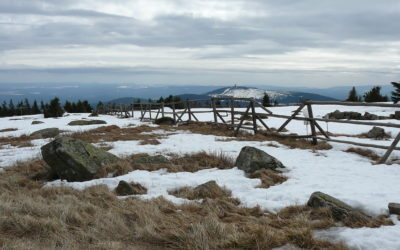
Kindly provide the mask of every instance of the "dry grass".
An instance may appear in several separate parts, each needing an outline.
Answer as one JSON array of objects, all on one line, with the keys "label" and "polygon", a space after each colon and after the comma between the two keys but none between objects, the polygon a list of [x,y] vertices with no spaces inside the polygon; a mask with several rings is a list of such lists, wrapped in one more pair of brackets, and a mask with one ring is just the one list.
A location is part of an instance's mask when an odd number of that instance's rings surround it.
[{"label": "dry grass", "polygon": [[249,175],[249,178],[258,178],[260,179],[262,183],[257,187],[259,188],[268,188],[271,186],[285,182],[288,179],[280,173],[276,171],[265,169],[261,170],[259,170]]},{"label": "dry grass", "polygon": [[151,144],[152,145],[158,145],[158,139],[162,139],[165,138],[165,134],[143,134],[143,132],[153,132],[151,131],[162,129],[166,131],[187,130],[199,134],[231,137],[233,138],[218,139],[225,141],[235,140],[240,141],[274,141],[284,145],[290,148],[317,150],[327,150],[332,148],[331,145],[325,142],[319,142],[318,145],[311,145],[310,141],[303,139],[288,138],[281,135],[280,133],[271,131],[261,131],[255,135],[244,131],[240,131],[237,137],[234,137],[234,130],[228,128],[224,125],[204,122],[194,122],[187,124],[183,124],[177,127],[165,126],[153,127],[145,126],[122,128],[114,125],[101,127],[93,130],[71,134],[72,137],[94,143],[102,142],[106,141],[109,142],[123,140],[121,141],[132,140],[140,140],[143,145]]},{"label": "dry grass", "polygon": [[163,138],[163,135],[149,134],[141,134],[144,132],[152,132],[152,131],[160,128],[145,126],[133,127],[125,128],[121,128],[115,125],[105,126],[101,127],[91,130],[72,134],[71,137],[83,140],[91,143],[119,141],[138,140],[150,140],[159,139]]},{"label": "dry grass", "polygon": [[118,176],[126,174],[134,170],[144,170],[153,171],[161,169],[167,169],[168,172],[195,172],[204,169],[215,168],[224,169],[228,169],[234,167],[234,160],[226,155],[222,152],[214,153],[198,152],[200,153],[188,154],[182,156],[174,155],[170,155],[170,162],[159,164],[150,164],[138,163],[134,162],[134,159],[149,156],[146,154],[135,154],[128,157],[116,163],[111,164],[106,166],[97,174],[96,178],[102,178],[108,176],[110,173],[114,176]]},{"label": "dry grass", "polygon": [[271,214],[262,212],[259,207],[251,208],[240,207],[231,200],[223,198],[207,199],[200,203],[194,202],[179,206],[160,198],[149,200],[142,200],[133,198],[119,199],[104,186],[96,186],[80,191],[65,187],[49,188],[41,188],[44,181],[31,178],[44,170],[41,160],[29,164],[21,164],[0,174],[0,248],[5,249],[145,249],[265,249],[282,246],[288,243],[304,248],[320,248],[345,249],[344,245],[331,243],[313,238],[312,231],[315,227],[311,210],[288,213]]},{"label": "dry grass", "polygon": [[14,147],[32,147],[33,145],[31,142],[31,140],[35,139],[35,138],[25,134],[18,137],[10,137],[12,136],[6,137],[0,137],[0,147],[6,145],[10,145]]},{"label": "dry grass", "polygon": [[357,154],[361,156],[366,157],[374,161],[376,161],[380,159],[380,155],[379,157],[374,151],[368,149],[358,148],[351,147],[346,150],[343,152],[353,153]]},{"label": "dry grass", "polygon": [[19,129],[15,128],[7,128],[5,129],[1,129],[0,132],[9,132],[16,131]]},{"label": "dry grass", "polygon": [[276,132],[260,131],[256,135],[244,131],[240,131],[237,137],[234,137],[234,131],[221,124],[215,124],[209,123],[199,122],[180,126],[176,129],[181,130],[189,130],[194,133],[209,135],[223,136],[232,137],[223,139],[225,141],[229,141],[233,140],[240,141],[274,141],[284,145],[290,148],[306,149],[317,150],[328,150],[332,148],[332,146],[325,142],[319,142],[318,145],[311,145],[310,141],[303,139],[287,138]]}]

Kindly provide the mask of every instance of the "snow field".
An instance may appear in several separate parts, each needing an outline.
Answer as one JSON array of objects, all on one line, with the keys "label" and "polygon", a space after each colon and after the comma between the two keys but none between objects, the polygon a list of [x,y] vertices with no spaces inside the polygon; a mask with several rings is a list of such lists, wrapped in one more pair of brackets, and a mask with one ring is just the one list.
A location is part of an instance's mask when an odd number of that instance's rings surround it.
[{"label": "snow field", "polygon": [[[373,165],[369,159],[358,155],[344,152],[350,145],[331,143],[333,149],[315,152],[308,150],[290,149],[276,142],[272,142],[279,148],[268,146],[268,142],[244,141],[223,141],[227,137],[193,134],[188,131],[166,132],[162,130],[156,130],[148,133],[153,134],[165,134],[165,138],[158,140],[162,143],[158,145],[139,145],[139,141],[125,141],[105,142],[113,147],[109,152],[121,156],[139,153],[147,153],[151,155],[172,153],[177,154],[195,153],[200,151],[213,152],[222,152],[236,159],[242,147],[253,146],[265,151],[278,159],[287,167],[284,173],[288,178],[287,182],[265,189],[255,188],[261,182],[257,179],[248,179],[241,170],[236,168],[224,170],[208,169],[192,173],[185,172],[175,173],[168,173],[164,170],[150,172],[141,170],[133,171],[125,175],[112,178],[106,178],[83,182],[70,183],[59,180],[47,183],[46,187],[64,185],[79,189],[101,184],[107,185],[110,189],[114,189],[120,180],[139,182],[148,189],[148,194],[137,196],[146,199],[162,196],[176,203],[186,202],[187,200],[170,195],[167,191],[186,186],[196,186],[212,179],[232,191],[232,196],[241,200],[243,206],[259,206],[270,211],[277,211],[287,206],[305,204],[312,192],[321,191],[329,194],[372,215],[386,214],[388,202],[399,202],[400,184],[398,180],[400,173],[400,165]],[[103,116],[88,118],[88,114],[72,114],[66,117],[55,119],[44,119],[40,116],[26,116],[19,120],[11,120],[20,118],[0,118],[0,129],[11,128],[18,128],[17,131],[0,133],[0,136],[17,136],[48,127],[57,127],[67,133],[92,129],[103,125],[79,126],[67,126],[70,121],[84,118],[106,120],[107,124],[125,127],[131,124],[136,126],[147,124],[136,119],[139,114],[135,113],[136,118],[120,119],[110,116]],[[355,249],[400,249],[400,224],[395,217],[392,217],[396,225],[377,228],[365,228],[353,229],[341,227],[315,233],[327,238],[341,240]],[[13,165],[17,161],[23,161],[40,157],[40,147],[50,140],[32,140],[33,147],[19,148],[8,146],[0,148],[0,168]],[[379,115],[388,115],[394,113],[395,109],[387,108],[328,106],[313,106],[315,116],[320,117],[335,110],[347,111],[368,112]],[[328,123],[329,132],[355,135],[366,132],[372,127],[334,123]],[[303,121],[293,121],[286,127],[291,132],[302,134],[310,133]],[[390,145],[392,140],[379,141],[360,138],[341,137],[336,138],[385,145]],[[272,107],[272,111],[277,114],[289,115],[298,107]],[[277,128],[283,123],[283,119],[271,118],[266,121],[269,126]],[[195,115],[202,121],[212,121],[214,116],[210,113]],[[395,136],[400,129],[384,128]],[[31,125],[32,120],[43,120],[45,124]],[[373,149],[381,156],[385,150]],[[400,123],[396,120],[385,120],[384,122]],[[393,157],[399,157],[399,152],[395,152]],[[325,129],[327,124],[319,123]]]}]

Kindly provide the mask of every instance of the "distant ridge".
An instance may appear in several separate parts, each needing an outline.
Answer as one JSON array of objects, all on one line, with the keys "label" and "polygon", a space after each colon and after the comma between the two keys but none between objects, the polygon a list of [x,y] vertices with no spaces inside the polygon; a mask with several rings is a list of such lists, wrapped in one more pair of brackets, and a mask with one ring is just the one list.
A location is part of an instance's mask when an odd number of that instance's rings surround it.
[{"label": "distant ridge", "polygon": [[[326,101],[337,101],[337,99],[321,95],[311,93],[301,92],[287,91],[265,90],[257,88],[248,87],[240,86],[229,87],[219,88],[215,90],[202,94],[184,94],[176,95],[181,97],[182,100],[191,99],[208,99],[212,97],[221,97],[226,98],[230,97],[243,98],[254,98],[260,101],[264,96],[264,94],[268,94],[271,100],[272,101],[276,101],[281,104],[298,103],[303,100]],[[109,101],[111,103],[131,103],[139,98],[128,97],[124,98],[120,98]]]}]

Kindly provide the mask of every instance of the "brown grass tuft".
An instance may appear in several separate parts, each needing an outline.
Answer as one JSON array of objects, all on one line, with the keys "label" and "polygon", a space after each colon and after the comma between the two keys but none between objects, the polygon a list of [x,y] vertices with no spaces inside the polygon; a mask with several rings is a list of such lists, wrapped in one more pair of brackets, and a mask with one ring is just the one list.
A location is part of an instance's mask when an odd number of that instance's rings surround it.
[{"label": "brown grass tuft", "polygon": [[351,147],[346,150],[343,152],[353,153],[357,154],[361,156],[366,157],[374,161],[376,161],[380,159],[380,155],[379,157],[374,151],[367,149],[357,148]]},{"label": "brown grass tuft", "polygon": [[170,155],[170,162],[159,164],[151,164],[137,163],[133,161],[134,159],[149,156],[146,154],[134,154],[116,163],[110,164],[102,168],[102,170],[97,174],[96,178],[102,178],[110,175],[115,176],[123,175],[135,170],[144,170],[153,171],[161,169],[167,169],[168,172],[195,172],[204,169],[214,168],[227,169],[234,167],[234,160],[222,152],[214,153],[198,152],[200,153],[188,154],[182,156],[174,155]]},{"label": "brown grass tuft", "polygon": [[33,145],[31,142],[31,140],[36,139],[28,135],[22,135],[18,137],[10,137],[12,136],[6,137],[0,137],[0,146],[5,145],[10,145],[14,147],[32,147]]},{"label": "brown grass tuft", "polygon": [[0,132],[9,132],[15,131],[19,130],[16,128],[4,128],[6,129],[1,129]]},{"label": "brown grass tuft", "polygon": [[83,140],[91,143],[106,142],[118,141],[139,140],[151,140],[160,139],[164,137],[164,135],[158,134],[143,134],[143,132],[150,132],[157,129],[161,129],[159,127],[155,127],[143,126],[136,127],[120,128],[114,124],[110,126],[105,126],[97,128],[92,130],[81,132],[73,133],[70,137]]},{"label": "brown grass tuft", "polygon": [[325,142],[320,142],[316,145],[312,145],[310,141],[303,139],[288,138],[276,132],[263,131],[259,131],[256,135],[243,131],[239,131],[238,136],[234,138],[234,131],[221,124],[217,124],[202,122],[197,122],[195,123],[185,124],[176,128],[178,130],[189,130],[193,133],[205,134],[206,135],[226,136],[232,138],[226,138],[222,141],[234,141],[232,140],[241,141],[274,141],[289,147],[290,148],[306,149],[317,150],[328,150],[332,148],[332,146]]},{"label": "brown grass tuft", "polygon": [[157,145],[162,144],[156,139],[146,139],[141,141],[140,140],[139,145]]},{"label": "brown grass tuft", "polygon": [[262,183],[257,187],[260,188],[268,188],[271,186],[285,182],[288,179],[280,173],[276,171],[264,169],[262,169],[250,174],[249,177],[252,178],[258,178],[260,179]]}]

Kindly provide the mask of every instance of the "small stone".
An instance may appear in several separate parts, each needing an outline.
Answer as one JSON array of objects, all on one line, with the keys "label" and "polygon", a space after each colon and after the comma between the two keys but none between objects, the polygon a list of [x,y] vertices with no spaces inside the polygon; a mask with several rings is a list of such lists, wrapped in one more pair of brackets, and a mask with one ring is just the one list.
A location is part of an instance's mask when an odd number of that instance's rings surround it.
[{"label": "small stone", "polygon": [[195,196],[199,198],[215,198],[222,197],[227,195],[227,191],[226,191],[219,186],[218,185],[215,181],[209,181],[198,186],[193,190],[196,195]]},{"label": "small stone", "polygon": [[400,203],[389,203],[388,206],[389,210],[389,214],[393,214],[400,215]]},{"label": "small stone", "polygon": [[130,160],[134,163],[147,164],[163,164],[171,162],[164,156],[162,155],[156,155],[154,156],[145,156]]},{"label": "small stone", "polygon": [[366,136],[369,138],[378,139],[382,139],[386,136],[387,136],[384,129],[379,127],[374,127],[369,131],[368,132]]},{"label": "small stone", "polygon": [[115,190],[116,193],[120,196],[132,195],[145,194],[147,193],[147,189],[138,183],[129,183],[125,181],[121,180],[123,181],[120,181],[116,189]]},{"label": "small stone", "polygon": [[102,120],[74,120],[76,121],[71,121],[68,125],[72,126],[76,126],[91,125],[102,124],[106,124],[108,123]]},{"label": "small stone", "polygon": [[163,118],[156,119],[154,122],[155,124],[160,125],[174,125],[175,123],[174,119],[170,117],[161,117]]},{"label": "small stone", "polygon": [[42,124],[45,122],[39,121],[32,121],[31,125],[32,124],[33,125]]}]

